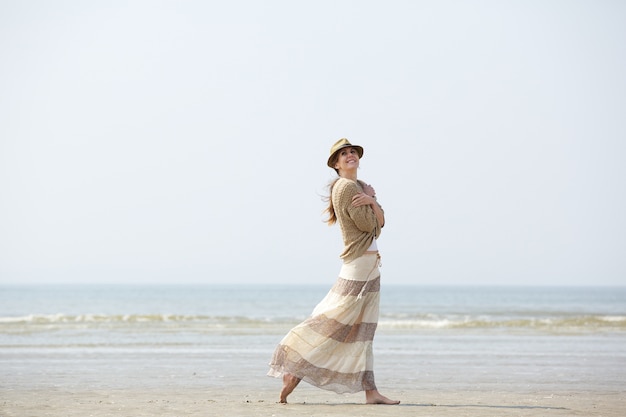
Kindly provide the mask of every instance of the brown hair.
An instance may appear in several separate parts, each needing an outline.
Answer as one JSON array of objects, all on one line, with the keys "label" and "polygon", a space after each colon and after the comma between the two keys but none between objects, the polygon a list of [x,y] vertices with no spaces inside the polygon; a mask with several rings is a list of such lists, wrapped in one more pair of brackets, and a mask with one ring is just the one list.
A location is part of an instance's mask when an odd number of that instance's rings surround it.
[{"label": "brown hair", "polygon": [[332,189],[335,184],[340,178],[338,177],[330,182],[328,186],[329,191],[329,195],[322,199],[328,203],[328,205],[324,211],[324,213],[328,213],[328,217],[325,221],[330,227],[337,222],[337,217],[334,208],[332,200]]}]

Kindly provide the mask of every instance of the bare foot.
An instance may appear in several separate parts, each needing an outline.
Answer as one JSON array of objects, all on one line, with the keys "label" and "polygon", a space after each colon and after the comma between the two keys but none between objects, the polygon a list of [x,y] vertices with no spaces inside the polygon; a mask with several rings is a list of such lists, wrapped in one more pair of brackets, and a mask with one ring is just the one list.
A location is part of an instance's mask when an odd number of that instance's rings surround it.
[{"label": "bare foot", "polygon": [[300,383],[300,379],[290,374],[286,373],[283,376],[283,387],[280,393],[280,403],[287,404],[287,397],[296,387]]},{"label": "bare foot", "polygon": [[384,396],[377,391],[379,390],[366,390],[366,404],[376,404],[395,405],[400,403],[400,401],[392,400]]}]

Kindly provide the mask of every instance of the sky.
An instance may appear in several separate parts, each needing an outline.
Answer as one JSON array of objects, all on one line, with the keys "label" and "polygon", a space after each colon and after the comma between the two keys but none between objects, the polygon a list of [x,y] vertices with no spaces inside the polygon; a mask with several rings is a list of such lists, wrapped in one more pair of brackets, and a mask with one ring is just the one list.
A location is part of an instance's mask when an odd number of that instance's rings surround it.
[{"label": "sky", "polygon": [[626,285],[626,2],[605,0],[475,1],[428,0],[386,1],[42,1],[0,0],[0,284],[85,283],[160,284],[332,284],[338,275],[342,246],[340,230],[324,223],[325,194],[335,172],[325,165],[331,145],[342,136],[365,148],[358,177],[374,186],[387,220],[378,244],[382,255],[382,284],[441,285]]}]

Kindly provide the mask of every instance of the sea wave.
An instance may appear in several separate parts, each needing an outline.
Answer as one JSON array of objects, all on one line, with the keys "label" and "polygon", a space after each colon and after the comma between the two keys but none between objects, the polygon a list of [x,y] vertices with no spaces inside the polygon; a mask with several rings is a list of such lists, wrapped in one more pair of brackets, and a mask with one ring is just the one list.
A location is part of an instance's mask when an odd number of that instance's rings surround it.
[{"label": "sea wave", "polygon": [[389,318],[380,320],[379,325],[382,328],[401,330],[416,329],[493,329],[497,328],[508,329],[519,329],[556,331],[579,330],[603,330],[626,331],[626,316],[585,315],[583,316],[561,317],[542,317],[510,318],[506,319],[478,317],[446,318],[398,319]]},{"label": "sea wave", "polygon": [[[0,317],[0,332],[40,331],[75,328],[80,329],[98,328],[113,329],[135,328],[175,330],[181,329],[202,331],[248,329],[252,330],[275,329],[283,330],[298,323],[304,318],[288,317],[269,317],[265,318],[237,316],[182,315],[178,314],[84,314],[76,315],[56,314],[42,315],[32,314],[23,316],[10,317]],[[395,331],[413,331],[439,329],[510,329],[548,331],[626,331],[626,316],[616,315],[589,315],[567,316],[525,317],[474,316],[463,316],[455,315],[445,316],[424,314],[419,316],[385,315],[379,321],[379,328]]]},{"label": "sea wave", "polygon": [[30,315],[11,317],[0,317],[0,324],[6,323],[7,324],[25,324],[29,323],[38,324],[71,323],[112,323],[119,322],[123,323],[138,322],[180,322],[216,320],[236,320],[242,318],[232,317],[217,317],[194,315],[160,314],[126,314],[114,315],[92,314],[70,315],[61,314],[39,315]]},{"label": "sea wave", "polygon": [[71,315],[61,314],[39,315],[30,315],[11,317],[0,317],[0,330],[9,330],[13,328],[20,328],[28,330],[66,328],[114,328],[135,327],[156,328],[160,327],[167,328],[186,327],[193,328],[194,326],[208,328],[247,327],[253,328],[274,323],[274,320],[236,316],[217,316],[195,315],[165,314],[121,314],[117,315],[91,314]]}]

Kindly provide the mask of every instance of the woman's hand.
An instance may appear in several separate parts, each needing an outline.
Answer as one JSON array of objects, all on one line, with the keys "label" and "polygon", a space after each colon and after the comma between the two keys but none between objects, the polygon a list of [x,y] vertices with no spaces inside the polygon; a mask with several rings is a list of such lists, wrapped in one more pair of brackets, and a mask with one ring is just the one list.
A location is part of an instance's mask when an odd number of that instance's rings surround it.
[{"label": "woman's hand", "polygon": [[369,195],[365,193],[358,193],[353,197],[352,202],[352,206],[357,207],[363,206],[366,205],[372,205],[376,204],[376,199],[372,196]]},{"label": "woman's hand", "polygon": [[363,187],[364,193],[368,195],[368,196],[375,197],[376,195],[375,189],[370,185],[368,184],[363,184]]},{"label": "woman's hand", "polygon": [[367,205],[371,206],[377,219],[379,226],[383,227],[385,223],[384,213],[381,208],[377,202],[375,189],[371,185],[362,183],[362,187],[364,192],[355,195],[352,200],[352,204],[354,207],[358,207]]}]

